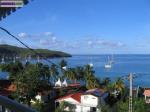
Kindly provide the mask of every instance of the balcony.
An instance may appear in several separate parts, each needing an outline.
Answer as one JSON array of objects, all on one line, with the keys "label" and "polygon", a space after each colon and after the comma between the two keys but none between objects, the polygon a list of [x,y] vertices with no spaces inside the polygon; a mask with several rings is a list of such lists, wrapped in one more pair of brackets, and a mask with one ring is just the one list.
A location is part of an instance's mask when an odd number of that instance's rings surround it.
[{"label": "balcony", "polygon": [[1,109],[0,107],[0,112],[37,112],[35,110],[31,109],[31,108],[24,105],[20,104],[17,102],[6,97],[0,95],[0,105]]}]

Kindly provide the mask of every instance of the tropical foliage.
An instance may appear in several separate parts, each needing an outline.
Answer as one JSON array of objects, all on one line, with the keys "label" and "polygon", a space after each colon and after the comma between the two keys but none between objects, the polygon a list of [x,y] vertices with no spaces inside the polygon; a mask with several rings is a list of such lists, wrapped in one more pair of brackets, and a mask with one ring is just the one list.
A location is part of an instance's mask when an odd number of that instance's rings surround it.
[{"label": "tropical foliage", "polygon": [[[33,106],[35,108],[40,111],[43,110],[43,109],[45,105],[41,104],[41,102],[36,102],[35,105],[31,105],[30,101],[35,98],[35,95],[37,95],[38,91],[42,89],[49,90],[50,90],[56,80],[59,78],[64,80],[65,79],[70,82],[73,83],[77,83],[79,82],[84,85],[82,89],[78,88],[80,90],[84,90],[96,88],[100,88],[103,89],[109,93],[109,95],[106,101],[108,105],[106,106],[101,107],[102,111],[104,112],[108,112],[111,110],[115,110],[115,112],[127,112],[128,108],[128,101],[123,99],[127,99],[127,94],[126,94],[128,91],[125,86],[124,82],[121,78],[117,78],[115,81],[111,81],[109,77],[100,80],[98,77],[96,77],[95,73],[92,66],[88,65],[82,66],[73,67],[69,67],[68,63],[64,59],[59,62],[60,67],[56,66],[55,64],[47,65],[40,63],[32,64],[28,62],[24,64],[20,62],[1,64],[1,67],[0,65],[2,71],[9,72],[9,79],[15,84],[16,84],[17,88],[16,92],[10,97],[12,97],[16,100],[29,106]],[[149,107],[148,109],[147,107],[142,99],[135,99],[134,102],[134,111],[137,112],[148,112]],[[57,112],[64,112],[64,108],[69,107],[72,112],[73,110],[75,105],[71,105],[66,102],[64,102],[54,111]],[[64,91],[63,87],[60,91],[59,95],[61,96],[66,94],[69,90]],[[76,89],[73,89],[72,92],[76,92]],[[143,110],[146,109],[148,110]]]}]

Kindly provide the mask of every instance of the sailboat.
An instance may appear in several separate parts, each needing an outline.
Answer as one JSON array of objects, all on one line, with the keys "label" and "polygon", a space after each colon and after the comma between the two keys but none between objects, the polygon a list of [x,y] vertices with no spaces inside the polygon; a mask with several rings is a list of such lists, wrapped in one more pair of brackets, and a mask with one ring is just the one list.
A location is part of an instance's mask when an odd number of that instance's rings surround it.
[{"label": "sailboat", "polygon": [[28,58],[26,56],[25,58],[25,62],[27,63],[28,62]]},{"label": "sailboat", "polygon": [[1,63],[4,64],[5,62],[5,60],[3,56]]},{"label": "sailboat", "polygon": [[38,55],[37,57],[37,61],[39,64],[40,60],[40,57]]},{"label": "sailboat", "polygon": [[113,65],[114,61],[114,57],[113,53],[110,61]]},{"label": "sailboat", "polygon": [[31,55],[29,55],[28,58],[29,61],[31,61]]},{"label": "sailboat", "polygon": [[16,57],[13,58],[13,63],[17,62],[16,61]]},{"label": "sailboat", "polygon": [[104,67],[107,68],[107,69],[112,68],[112,62],[108,56],[108,61],[105,65]]}]

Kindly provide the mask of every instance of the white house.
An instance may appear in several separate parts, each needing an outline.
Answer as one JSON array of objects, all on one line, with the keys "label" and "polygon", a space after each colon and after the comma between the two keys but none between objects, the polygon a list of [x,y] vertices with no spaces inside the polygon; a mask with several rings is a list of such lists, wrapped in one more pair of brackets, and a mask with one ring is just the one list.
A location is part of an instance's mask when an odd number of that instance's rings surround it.
[{"label": "white house", "polygon": [[[98,89],[91,89],[93,90],[89,90],[83,93],[77,93],[68,95],[58,99],[55,102],[57,107],[62,101],[63,101],[67,102],[73,105],[74,105],[75,109],[73,110],[76,112],[101,112],[100,108],[97,107],[100,107],[102,105],[106,104],[105,103],[104,99],[108,96],[108,93],[103,92]],[[68,108],[64,109],[67,110],[68,110]]]}]

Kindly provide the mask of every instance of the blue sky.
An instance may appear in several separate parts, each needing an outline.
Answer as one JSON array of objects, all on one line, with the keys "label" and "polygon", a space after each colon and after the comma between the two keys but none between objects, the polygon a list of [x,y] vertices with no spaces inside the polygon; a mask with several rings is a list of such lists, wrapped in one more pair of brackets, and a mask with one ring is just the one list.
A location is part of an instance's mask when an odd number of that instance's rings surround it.
[{"label": "blue sky", "polygon": [[[34,48],[45,48],[53,50],[59,50],[68,52],[74,54],[97,54],[114,53],[120,54],[141,53],[150,53],[150,1],[146,0],[34,0],[34,1],[25,6],[9,16],[5,19],[0,22],[0,26],[4,27],[20,38],[25,43]],[[9,38],[4,32],[0,32],[0,43],[2,44],[4,43],[21,46],[18,42],[14,40]]]}]

